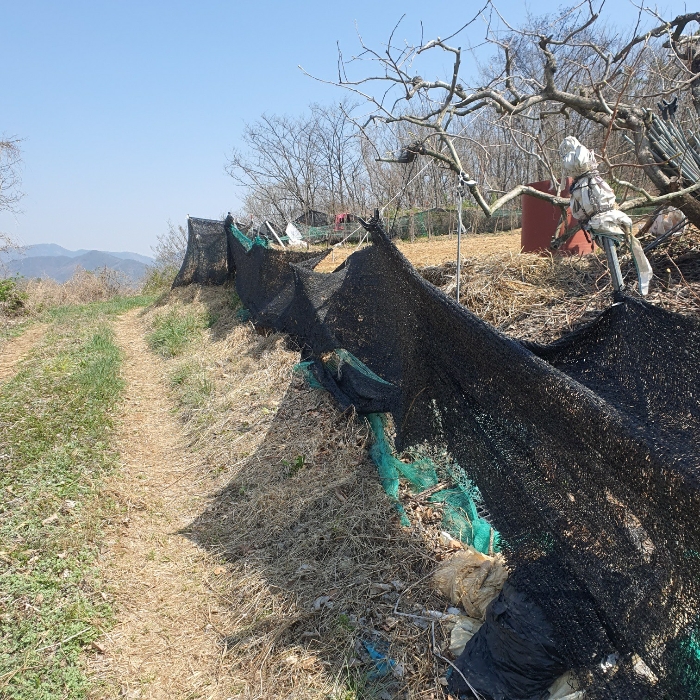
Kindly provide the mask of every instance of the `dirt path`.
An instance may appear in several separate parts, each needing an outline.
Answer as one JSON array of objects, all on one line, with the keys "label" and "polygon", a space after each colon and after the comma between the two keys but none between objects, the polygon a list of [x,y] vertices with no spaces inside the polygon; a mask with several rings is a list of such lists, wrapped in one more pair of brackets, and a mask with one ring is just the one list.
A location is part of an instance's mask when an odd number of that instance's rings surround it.
[{"label": "dirt path", "polygon": [[91,662],[91,670],[100,686],[92,697],[109,698],[227,698],[221,679],[221,651],[214,629],[218,605],[206,582],[221,572],[215,561],[179,532],[206,506],[207,488],[201,484],[197,459],[183,443],[181,426],[173,415],[162,364],[147,348],[137,310],[121,317],[115,323],[116,340],[125,353],[124,374],[127,383],[126,398],[117,425],[117,444],[123,465],[108,487],[113,497],[123,506],[99,563],[113,600],[117,623],[98,645],[103,648]]},{"label": "dirt path", "polygon": [[46,331],[47,327],[45,324],[39,324],[31,327],[19,336],[8,341],[0,348],[0,382],[4,382],[13,375],[17,364],[32,348],[41,338]]}]

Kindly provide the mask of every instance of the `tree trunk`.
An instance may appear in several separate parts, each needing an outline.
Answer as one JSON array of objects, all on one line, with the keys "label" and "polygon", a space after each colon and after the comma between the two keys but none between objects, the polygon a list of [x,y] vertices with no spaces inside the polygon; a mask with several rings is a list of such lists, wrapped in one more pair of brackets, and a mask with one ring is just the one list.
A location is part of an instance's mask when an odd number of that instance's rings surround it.
[{"label": "tree trunk", "polygon": [[700,201],[691,195],[686,194],[679,197],[678,200],[672,200],[672,204],[680,209],[691,223],[697,228],[700,229]]},{"label": "tree trunk", "polygon": [[695,54],[691,63],[691,72],[699,76],[691,82],[691,94],[696,113],[700,118],[700,49],[696,49]]}]

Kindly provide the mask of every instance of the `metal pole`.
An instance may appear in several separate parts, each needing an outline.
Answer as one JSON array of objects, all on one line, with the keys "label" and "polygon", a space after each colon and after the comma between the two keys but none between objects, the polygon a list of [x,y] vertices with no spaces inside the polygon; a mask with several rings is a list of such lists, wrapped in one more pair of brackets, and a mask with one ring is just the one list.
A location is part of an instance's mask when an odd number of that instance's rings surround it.
[{"label": "metal pole", "polygon": [[625,286],[624,284],[614,241],[607,237],[607,236],[602,237],[610,274],[614,291],[617,292],[624,290]]},{"label": "metal pole", "polygon": [[462,176],[460,173],[458,188],[458,220],[457,243],[456,285],[456,299],[459,304],[460,298],[461,265],[461,244],[462,222],[462,199],[463,193],[462,180]]}]

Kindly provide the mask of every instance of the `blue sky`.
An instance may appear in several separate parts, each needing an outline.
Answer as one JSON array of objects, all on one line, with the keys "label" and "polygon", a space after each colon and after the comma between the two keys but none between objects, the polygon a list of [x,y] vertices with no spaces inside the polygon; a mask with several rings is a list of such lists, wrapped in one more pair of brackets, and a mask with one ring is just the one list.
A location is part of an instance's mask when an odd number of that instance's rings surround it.
[{"label": "blue sky", "polygon": [[[298,114],[310,103],[340,101],[343,91],[312,81],[298,70],[298,63],[315,75],[332,77],[335,71],[337,41],[347,56],[357,50],[356,22],[366,42],[376,45],[384,39],[402,14],[407,14],[398,35],[415,38],[422,19],[426,37],[450,34],[484,3],[467,1],[361,0],[346,3],[263,0],[185,2],[174,0],[73,1],[0,0],[0,60],[3,67],[0,91],[0,135],[23,137],[23,199],[19,215],[0,214],[0,229],[28,244],[51,241],[67,247],[133,251],[148,254],[158,234],[167,229],[167,220],[184,224],[187,215],[216,217],[239,204],[239,193],[223,169],[231,147],[245,148],[241,136],[245,122],[255,120],[262,112]],[[634,7],[625,0],[609,0],[606,15],[620,24],[634,15]],[[509,18],[522,19],[527,5],[509,0],[497,4]],[[684,11],[685,3],[671,1],[660,4],[674,15]],[[532,3],[535,12],[553,10],[558,4]]]}]

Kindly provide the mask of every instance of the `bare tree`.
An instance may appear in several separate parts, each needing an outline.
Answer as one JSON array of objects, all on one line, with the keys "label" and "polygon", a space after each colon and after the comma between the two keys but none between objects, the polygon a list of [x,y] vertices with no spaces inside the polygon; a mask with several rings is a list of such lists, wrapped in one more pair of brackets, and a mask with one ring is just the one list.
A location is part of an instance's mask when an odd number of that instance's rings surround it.
[{"label": "bare tree", "polygon": [[243,138],[248,145],[247,150],[231,152],[226,172],[240,185],[246,188],[245,210],[256,218],[289,221],[297,214],[316,209],[330,214],[365,209],[367,193],[367,175],[358,134],[353,121],[349,116],[353,105],[344,103],[331,107],[312,105],[306,115],[296,118],[266,114],[254,123],[246,126]]},{"label": "bare tree", "polygon": [[155,246],[152,246],[155,262],[155,267],[159,269],[169,269],[178,271],[184,259],[188,241],[188,234],[184,227],[180,225],[176,226],[170,221],[168,221],[168,232],[157,235],[157,242]]},{"label": "bare tree", "polygon": [[[0,142],[0,210],[15,212],[18,204],[23,195],[20,190],[21,181],[19,169],[21,162],[20,140],[16,138],[2,138]],[[18,250],[20,246],[7,234],[0,231],[0,274],[5,272],[2,261],[3,254]]]},{"label": "bare tree", "polygon": [[[400,124],[410,125],[415,139],[405,143],[401,157],[383,157],[386,162],[404,162],[424,155],[462,177],[477,204],[488,216],[521,194],[529,194],[563,206],[569,201],[511,181],[511,187],[490,203],[484,191],[484,173],[475,174],[474,150],[484,145],[463,127],[463,120],[478,112],[505,137],[502,145],[553,180],[559,165],[552,160],[553,147],[565,131],[574,135],[593,135],[611,178],[622,191],[639,195],[622,203],[622,210],[672,200],[694,224],[700,226],[700,201],[695,197],[700,183],[675,180],[659,163],[650,144],[651,109],[659,99],[679,95],[682,109],[700,110],[700,64],[698,36],[684,33],[689,26],[700,21],[700,13],[688,13],[666,21],[651,11],[639,10],[633,32],[627,38],[606,29],[599,16],[602,4],[587,0],[553,17],[533,19],[523,28],[510,26],[490,0],[471,20],[447,38],[394,45],[395,27],[384,50],[368,47],[360,36],[361,54],[346,61],[340,54],[337,80],[330,81],[365,99],[374,111],[360,127],[366,130],[371,122],[393,128]],[[450,41],[480,18],[486,26],[485,43],[495,49],[491,61],[480,70],[478,86],[466,87],[461,48]],[[452,73],[448,79],[429,80],[418,74],[418,62],[439,51],[452,57]],[[638,183],[641,172],[662,195],[656,196]],[[619,176],[624,170],[637,174],[629,179]],[[360,65],[358,78],[347,75]]]},{"label": "bare tree", "polygon": [[248,145],[247,152],[232,151],[226,171],[240,184],[246,186],[276,212],[278,218],[288,220],[291,212],[301,209],[315,208],[316,196],[320,183],[317,174],[317,153],[313,128],[307,119],[264,115],[256,123],[245,126],[244,139]]},{"label": "bare tree", "polygon": [[0,140],[0,211],[4,210],[15,211],[16,207],[23,196],[19,189],[21,183],[21,179],[19,169],[21,162],[20,140],[16,138],[4,138]]}]

